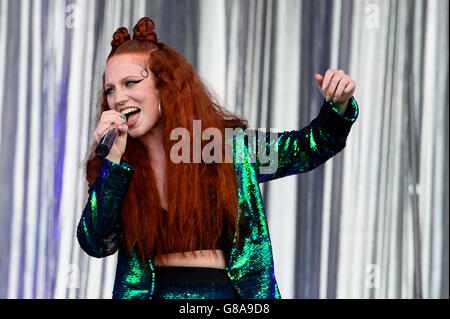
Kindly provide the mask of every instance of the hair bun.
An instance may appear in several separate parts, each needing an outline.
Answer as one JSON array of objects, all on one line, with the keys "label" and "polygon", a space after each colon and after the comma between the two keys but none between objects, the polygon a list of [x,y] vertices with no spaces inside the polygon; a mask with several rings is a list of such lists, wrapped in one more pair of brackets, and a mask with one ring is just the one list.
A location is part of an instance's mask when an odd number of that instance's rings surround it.
[{"label": "hair bun", "polygon": [[125,42],[129,40],[131,40],[131,38],[128,32],[127,28],[123,27],[119,28],[118,28],[113,35],[113,40],[111,41],[111,45],[113,48],[114,49],[116,48]]},{"label": "hair bun", "polygon": [[133,29],[133,40],[149,41],[152,42],[157,43],[157,36],[155,32],[153,30],[155,26],[153,21],[149,18],[147,17],[142,17],[137,23]]}]

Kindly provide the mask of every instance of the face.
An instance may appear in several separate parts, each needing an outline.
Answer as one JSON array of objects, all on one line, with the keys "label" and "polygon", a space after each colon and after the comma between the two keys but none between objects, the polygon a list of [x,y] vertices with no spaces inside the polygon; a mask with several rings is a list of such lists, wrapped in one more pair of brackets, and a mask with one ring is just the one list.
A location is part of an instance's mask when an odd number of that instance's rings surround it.
[{"label": "face", "polygon": [[135,138],[141,137],[156,127],[160,125],[160,116],[158,107],[159,99],[159,95],[154,82],[152,73],[146,68],[144,57],[137,55],[123,54],[112,57],[108,60],[105,71],[105,90],[108,104],[111,109],[122,113],[127,116],[128,131],[129,135]]}]

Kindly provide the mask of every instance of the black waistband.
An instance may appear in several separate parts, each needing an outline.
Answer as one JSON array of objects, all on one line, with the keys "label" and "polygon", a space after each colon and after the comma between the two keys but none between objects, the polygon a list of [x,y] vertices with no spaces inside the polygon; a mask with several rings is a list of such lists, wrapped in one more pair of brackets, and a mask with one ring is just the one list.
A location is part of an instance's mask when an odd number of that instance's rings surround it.
[{"label": "black waistband", "polygon": [[160,266],[155,268],[155,284],[153,296],[154,299],[235,299],[239,298],[229,278],[226,270],[222,269],[202,267],[190,267]]},{"label": "black waistband", "polygon": [[163,283],[169,284],[173,283],[174,284],[182,282],[188,282],[193,284],[197,283],[201,283],[210,282],[228,284],[229,280],[226,269],[211,268],[207,267],[195,267],[173,266],[155,266],[155,276],[157,281]]}]

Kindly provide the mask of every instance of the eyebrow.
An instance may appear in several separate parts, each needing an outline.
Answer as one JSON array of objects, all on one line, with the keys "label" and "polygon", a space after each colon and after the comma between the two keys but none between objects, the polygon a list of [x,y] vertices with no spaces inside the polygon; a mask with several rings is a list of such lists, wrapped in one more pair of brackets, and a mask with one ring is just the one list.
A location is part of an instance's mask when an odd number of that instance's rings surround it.
[{"label": "eyebrow", "polygon": [[[120,80],[121,83],[125,82],[128,79],[132,77],[140,77],[137,75],[129,75]],[[109,86],[113,87],[115,86],[109,83],[106,83],[105,86],[105,88]]]}]

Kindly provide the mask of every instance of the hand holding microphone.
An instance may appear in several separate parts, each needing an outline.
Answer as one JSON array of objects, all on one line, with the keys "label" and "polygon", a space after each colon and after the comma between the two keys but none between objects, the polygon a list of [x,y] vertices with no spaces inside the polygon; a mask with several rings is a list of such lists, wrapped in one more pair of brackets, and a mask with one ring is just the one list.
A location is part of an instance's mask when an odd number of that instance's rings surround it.
[{"label": "hand holding microphone", "polygon": [[100,120],[94,132],[94,137],[98,144],[96,151],[97,158],[105,158],[111,161],[119,164],[122,156],[125,151],[126,146],[128,126],[126,124],[126,116],[116,111],[110,110],[102,113]]}]

